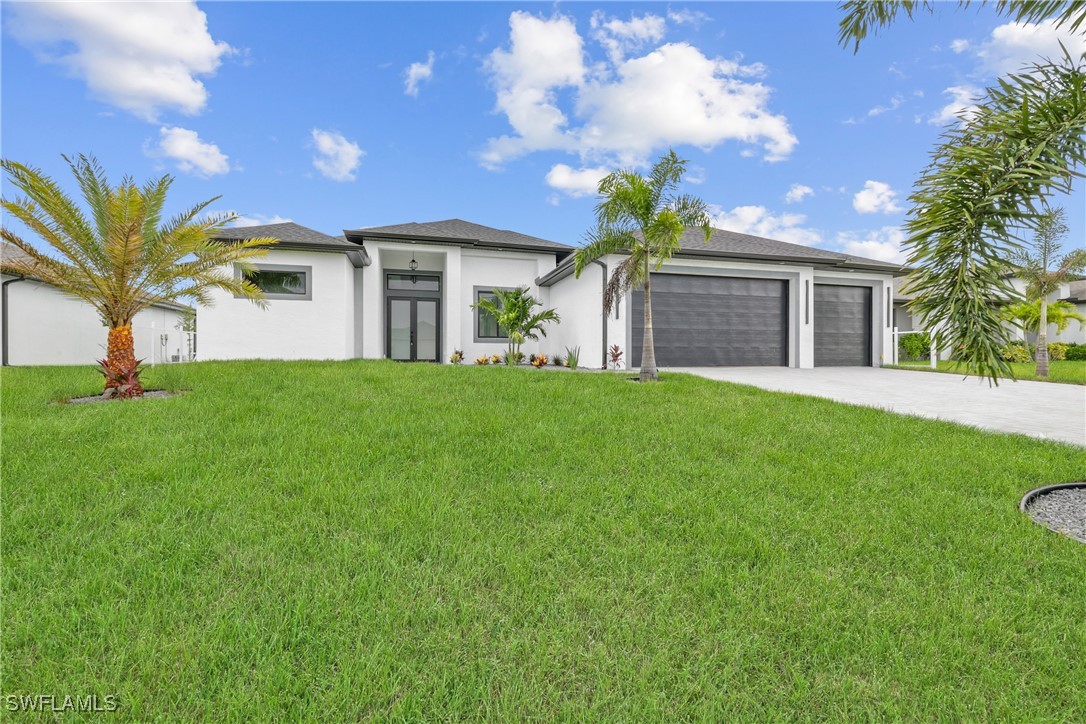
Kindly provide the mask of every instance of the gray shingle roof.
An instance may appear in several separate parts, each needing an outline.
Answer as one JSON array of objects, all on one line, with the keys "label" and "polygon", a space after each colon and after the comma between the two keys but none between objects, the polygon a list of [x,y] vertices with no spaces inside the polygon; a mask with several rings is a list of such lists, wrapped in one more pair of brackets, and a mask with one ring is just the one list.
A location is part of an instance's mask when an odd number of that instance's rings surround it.
[{"label": "gray shingle roof", "polygon": [[348,238],[360,239],[374,237],[403,238],[415,238],[475,243],[487,246],[525,248],[561,252],[569,252],[575,249],[571,246],[507,230],[493,228],[458,219],[419,223],[413,222],[409,223],[349,230],[345,232]]},{"label": "gray shingle roof", "polygon": [[284,222],[275,224],[241,227],[232,227],[221,230],[215,237],[224,240],[241,240],[264,237],[269,237],[277,239],[281,242],[287,244],[326,246],[341,246],[347,248],[355,248],[359,246],[342,237],[331,236],[292,222]]},{"label": "gray shingle roof", "polygon": [[709,240],[705,241],[702,232],[696,229],[687,229],[680,240],[681,250],[692,253],[706,252],[761,259],[773,259],[808,260],[812,262],[883,268],[891,271],[903,269],[901,265],[880,261],[812,247],[714,228]]},{"label": "gray shingle roof", "polygon": [[[708,241],[699,229],[687,229],[680,239],[680,255],[693,256],[716,256],[757,261],[786,261],[849,268],[869,269],[899,275],[903,274],[908,270],[904,266],[823,249],[785,242],[714,228]],[[573,256],[562,262],[553,270],[536,281],[547,286],[572,272]]]}]

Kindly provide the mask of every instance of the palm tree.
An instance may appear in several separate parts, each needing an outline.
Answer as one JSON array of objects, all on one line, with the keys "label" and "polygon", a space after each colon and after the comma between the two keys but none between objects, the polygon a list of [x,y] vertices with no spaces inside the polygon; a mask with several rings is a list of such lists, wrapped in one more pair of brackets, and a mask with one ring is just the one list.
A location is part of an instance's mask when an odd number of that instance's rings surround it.
[{"label": "palm tree", "polygon": [[[1086,316],[1078,313],[1070,302],[1063,300],[1048,303],[1041,299],[1030,302],[1020,302],[1008,305],[1003,308],[1003,317],[1026,332],[1037,334],[1035,362],[1037,362],[1037,376],[1048,376],[1048,365],[1047,334],[1040,333],[1042,314],[1045,318],[1045,327],[1052,324],[1061,333],[1074,321],[1086,326]],[[1042,355],[1044,356],[1044,373],[1041,366]]]},{"label": "palm tree", "polygon": [[647,177],[628,169],[613,172],[599,182],[598,192],[601,199],[596,208],[597,227],[587,235],[588,243],[575,253],[575,272],[577,276],[592,262],[610,254],[629,254],[612,272],[604,297],[604,314],[609,314],[619,299],[632,287],[642,287],[644,291],[644,333],[640,371],[640,381],[657,381],[659,377],[655,359],[651,306],[651,270],[657,270],[679,250],[681,237],[687,228],[700,228],[708,241],[712,232],[707,206],[700,198],[676,193],[688,162],[677,157],[672,149],[658,160]]},{"label": "palm tree", "polygon": [[[1006,267],[1019,246],[1022,230],[1039,231],[1050,196],[1070,190],[1073,179],[1082,177],[1086,153],[1086,56],[1074,57],[1064,49],[1064,57],[1045,60],[1004,77],[977,99],[974,108],[948,127],[909,199],[913,206],[906,224],[908,265],[914,268],[902,290],[914,296],[909,309],[936,330],[937,344],[956,349],[965,366],[994,380],[1014,374],[999,352],[1009,340],[997,306],[989,300],[1018,295],[1007,280]],[[868,35],[904,16],[933,11],[946,4],[926,0],[848,0],[842,4],[839,41],[856,49]],[[987,2],[996,13],[1019,23],[1049,23],[1080,35],[1086,33],[1086,3],[1041,0]]]},{"label": "palm tree", "polygon": [[[1072,317],[1057,321],[1055,304],[1049,309],[1048,297],[1057,291],[1061,285],[1086,267],[1086,249],[1077,249],[1061,257],[1062,240],[1069,230],[1065,220],[1064,208],[1055,208],[1044,213],[1039,220],[1033,242],[1013,255],[1013,260],[1018,268],[1017,274],[1025,280],[1027,299],[1037,307],[1038,312],[1036,320],[1030,319],[1031,327],[1037,331],[1036,375],[1046,377],[1049,371],[1049,360],[1047,348],[1047,329],[1049,324],[1064,324],[1057,327],[1062,332]],[[1054,313],[1050,320],[1050,312]]]},{"label": "palm tree", "polygon": [[527,339],[536,340],[541,336],[546,336],[545,324],[560,322],[560,317],[554,309],[547,309],[535,312],[536,307],[543,306],[524,288],[493,290],[494,299],[481,299],[472,306],[483,311],[493,317],[502,331],[507,335],[509,345],[505,363],[511,365],[516,364],[522,356],[519,349]]},{"label": "palm tree", "polygon": [[247,273],[255,269],[250,259],[263,255],[275,239],[259,238],[227,243],[214,240],[217,232],[237,217],[226,215],[204,216],[205,209],[219,197],[195,205],[163,223],[162,215],[172,178],[168,175],[138,185],[127,175],[113,187],[95,158],[81,155],[73,160],[65,156],[82,194],[89,216],[59,185],[40,170],[8,160],[0,162],[12,185],[26,195],[16,200],[2,199],[2,208],[51,247],[52,255],[46,255],[6,227],[0,230],[0,238],[21,250],[25,256],[0,261],[3,272],[36,278],[93,306],[108,327],[106,359],[100,361],[106,396],[135,397],[144,393],[139,381],[140,363],[135,357],[131,322],[137,313],[159,302],[187,299],[210,305],[212,290],[217,289],[245,297],[263,307],[264,295],[243,273],[238,279],[232,272],[235,266]]}]

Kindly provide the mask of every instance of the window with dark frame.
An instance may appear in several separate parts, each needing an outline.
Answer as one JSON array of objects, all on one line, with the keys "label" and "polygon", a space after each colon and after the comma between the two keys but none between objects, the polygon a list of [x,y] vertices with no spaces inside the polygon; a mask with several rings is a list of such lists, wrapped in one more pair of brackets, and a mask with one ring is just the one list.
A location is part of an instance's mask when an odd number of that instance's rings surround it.
[{"label": "window with dark frame", "polygon": [[[481,308],[476,308],[478,336],[479,339],[497,339],[504,340],[508,337],[505,332],[498,324],[496,319],[490,314]],[[493,292],[483,291],[477,293],[477,302],[486,299],[496,301],[496,296]]]},{"label": "window with dark frame", "polygon": [[307,272],[300,270],[275,270],[258,268],[257,270],[246,274],[246,278],[266,294],[304,296],[307,292]]}]

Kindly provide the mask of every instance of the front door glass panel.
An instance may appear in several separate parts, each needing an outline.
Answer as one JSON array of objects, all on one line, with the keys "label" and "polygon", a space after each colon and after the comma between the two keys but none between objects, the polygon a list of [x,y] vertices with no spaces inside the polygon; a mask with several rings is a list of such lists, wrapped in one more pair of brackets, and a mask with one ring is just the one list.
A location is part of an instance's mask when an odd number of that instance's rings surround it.
[{"label": "front door glass panel", "polygon": [[416,308],[416,359],[420,361],[437,361],[438,330],[437,325],[438,321],[437,312],[438,304],[436,300],[426,300],[421,299],[415,300]]},{"label": "front door glass panel", "polygon": [[391,359],[409,362],[412,358],[411,349],[412,326],[411,321],[412,301],[404,299],[389,299],[390,353]]}]

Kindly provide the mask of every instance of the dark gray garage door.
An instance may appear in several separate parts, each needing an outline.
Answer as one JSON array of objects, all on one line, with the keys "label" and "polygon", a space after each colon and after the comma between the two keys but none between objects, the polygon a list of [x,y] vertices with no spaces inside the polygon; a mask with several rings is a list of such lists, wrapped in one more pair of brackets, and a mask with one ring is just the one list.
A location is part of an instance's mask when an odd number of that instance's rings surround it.
[{"label": "dark gray garage door", "polygon": [[814,366],[871,366],[872,289],[868,287],[814,284]]},{"label": "dark gray garage door", "polygon": [[[652,305],[656,361],[658,366],[785,366],[788,362],[788,281],[779,280],[668,274],[653,274],[652,279]],[[642,354],[644,293],[636,290],[632,296],[631,315],[632,342],[630,360],[631,366],[639,366]]]}]

